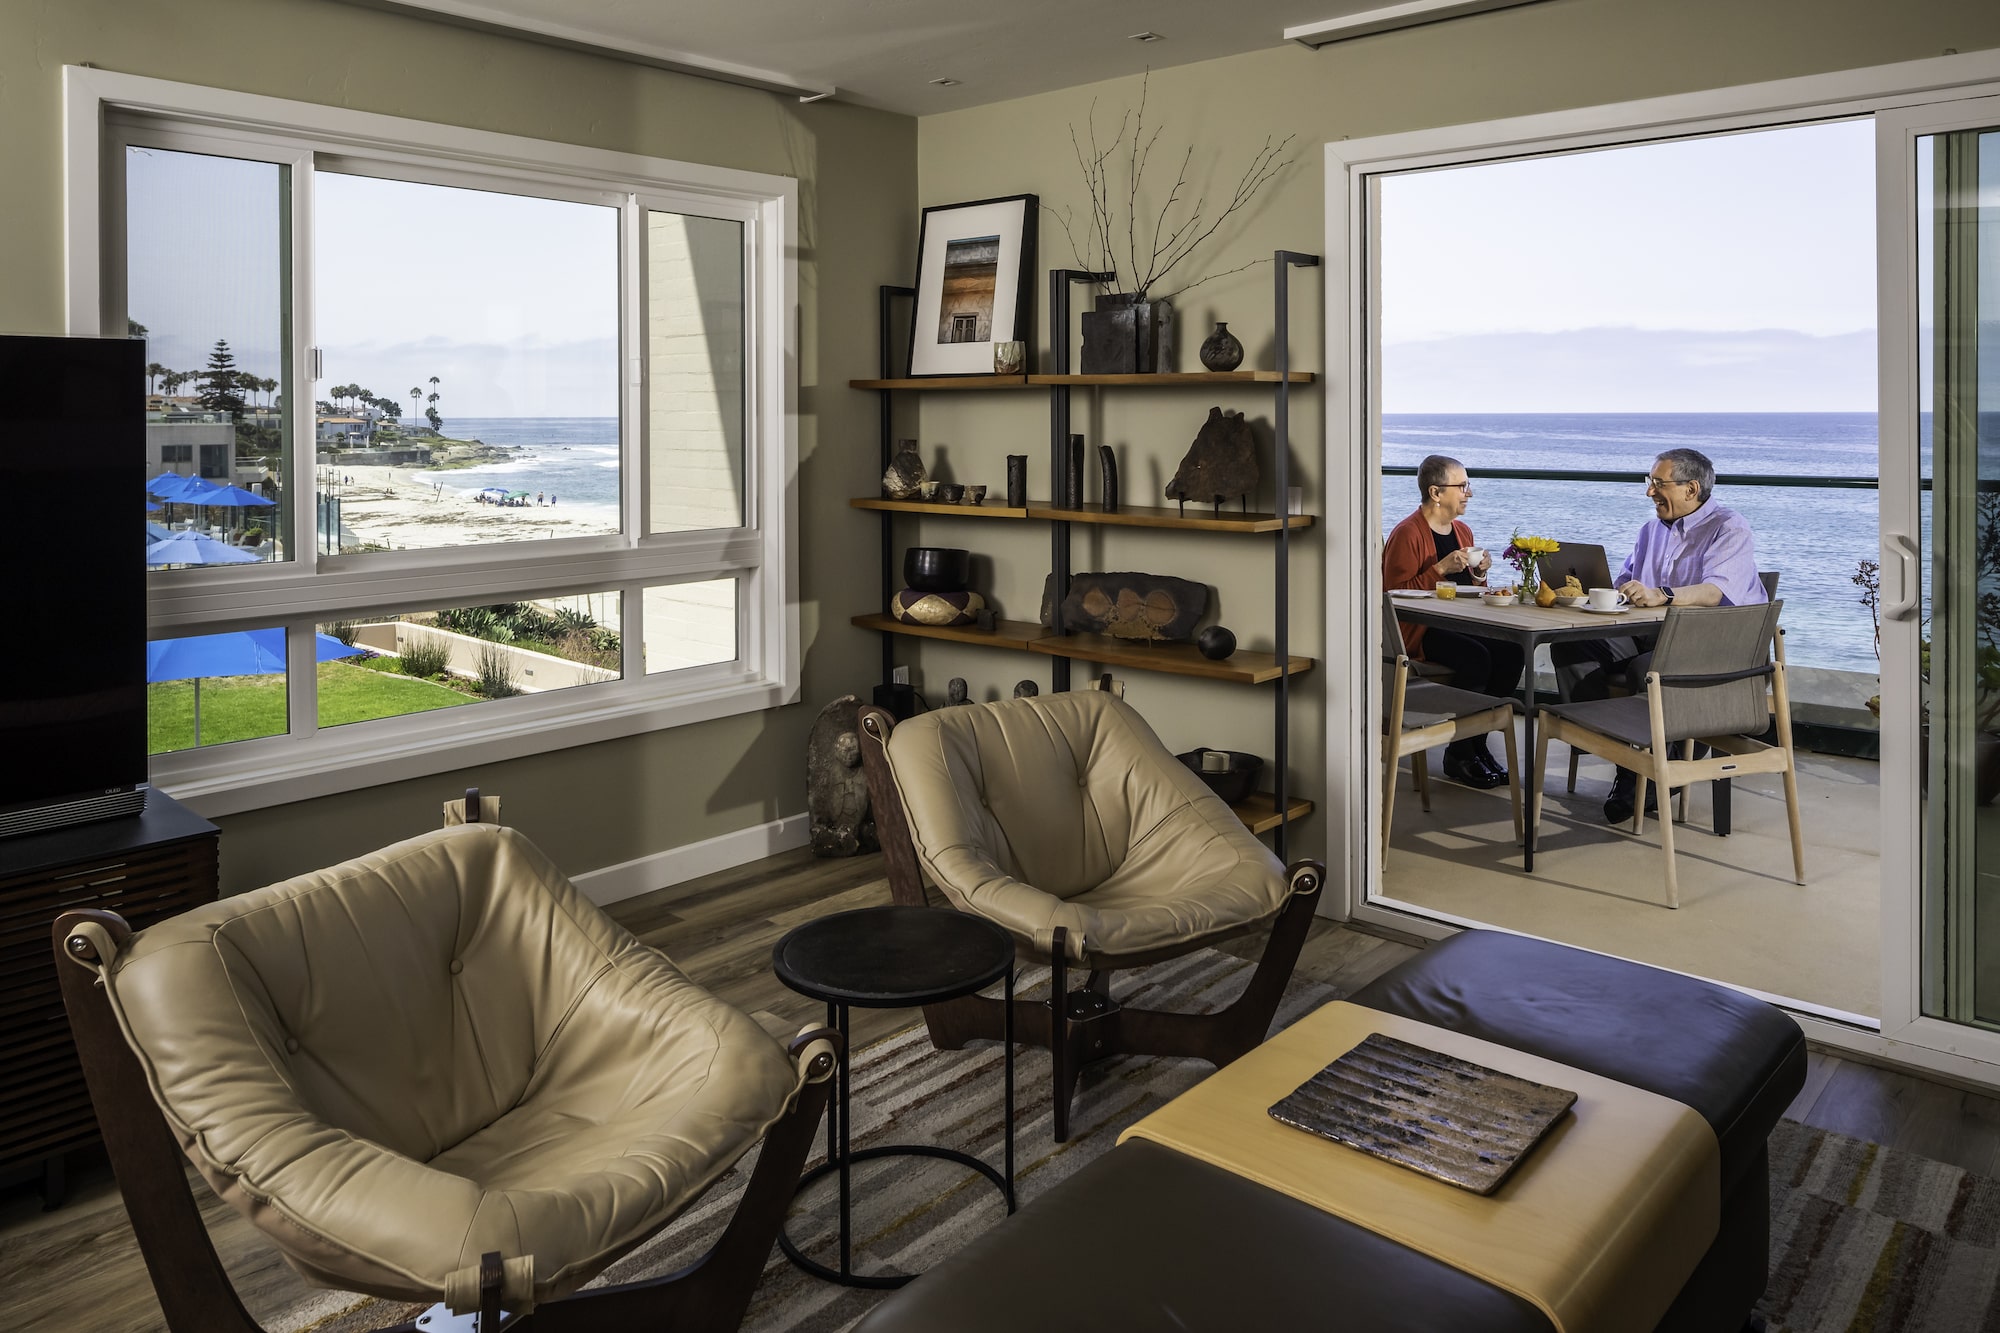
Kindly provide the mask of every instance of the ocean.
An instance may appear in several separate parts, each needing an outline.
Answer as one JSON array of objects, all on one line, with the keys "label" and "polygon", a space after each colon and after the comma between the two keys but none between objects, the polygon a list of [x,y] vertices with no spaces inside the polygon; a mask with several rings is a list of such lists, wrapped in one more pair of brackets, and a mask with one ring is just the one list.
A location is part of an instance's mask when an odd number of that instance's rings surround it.
[{"label": "ocean", "polygon": [[[1479,543],[1499,555],[1512,532],[1604,545],[1614,578],[1642,524],[1655,521],[1643,480],[1656,454],[1677,447],[1695,448],[1711,458],[1720,477],[1713,499],[1743,514],[1754,530],[1759,568],[1779,571],[1788,661],[1792,664],[1875,673],[1872,621],[1852,580],[1860,561],[1878,556],[1878,498],[1875,490],[1730,485],[1732,473],[1878,477],[1877,419],[1874,413],[1762,413],[1752,414],[1385,414],[1383,426],[1384,465],[1413,467],[1434,452],[1464,463],[1475,485],[1465,517]],[[1622,479],[1602,482],[1482,480],[1480,468],[1606,471]],[[1385,529],[1408,515],[1418,504],[1415,477],[1385,474],[1381,479]]]},{"label": "ocean", "polygon": [[[1780,571],[1788,660],[1799,665],[1876,672],[1871,621],[1852,579],[1862,559],[1875,559],[1879,548],[1876,491],[1730,485],[1730,474],[1878,476],[1877,422],[1873,413],[1766,413],[1762,414],[1390,414],[1383,419],[1384,465],[1414,466],[1432,452],[1456,457],[1471,470],[1475,491],[1466,516],[1479,542],[1499,553],[1513,531],[1604,545],[1614,574],[1642,524],[1653,520],[1642,480],[1658,452],[1690,446],[1710,456],[1722,478],[1714,498],[1743,514],[1755,531],[1759,567]],[[614,525],[621,488],[617,418],[446,418],[449,435],[524,449],[510,462],[419,475],[452,491],[472,492],[491,486],[557,495],[560,505],[602,507]],[[1481,480],[1480,468],[1525,468],[1610,472],[1630,480],[1595,482]],[[1414,477],[1387,474],[1381,479],[1385,529],[1409,513],[1417,502]]]},{"label": "ocean", "polygon": [[455,439],[476,439],[490,445],[521,446],[524,451],[511,461],[474,467],[416,474],[423,482],[443,484],[447,492],[472,493],[494,485],[534,493],[555,494],[561,507],[584,506],[603,509],[615,530],[620,499],[619,424],[617,417],[537,418],[445,418],[445,434]]}]

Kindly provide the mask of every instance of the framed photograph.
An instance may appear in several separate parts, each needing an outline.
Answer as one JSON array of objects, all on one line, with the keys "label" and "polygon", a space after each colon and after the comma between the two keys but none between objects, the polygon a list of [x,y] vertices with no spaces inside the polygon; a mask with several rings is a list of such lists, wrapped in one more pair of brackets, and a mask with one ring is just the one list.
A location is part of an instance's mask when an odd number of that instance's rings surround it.
[{"label": "framed photograph", "polygon": [[909,363],[911,377],[993,374],[995,344],[1016,341],[1028,343],[1032,369],[1032,287],[1036,261],[1037,195],[1020,195],[923,209]]}]

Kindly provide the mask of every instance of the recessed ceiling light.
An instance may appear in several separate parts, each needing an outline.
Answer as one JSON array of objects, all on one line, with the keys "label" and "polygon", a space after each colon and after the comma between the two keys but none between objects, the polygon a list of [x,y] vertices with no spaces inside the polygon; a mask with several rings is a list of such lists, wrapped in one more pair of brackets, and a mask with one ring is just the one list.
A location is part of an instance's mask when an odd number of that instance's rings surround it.
[{"label": "recessed ceiling light", "polygon": [[1148,43],[1162,40],[1162,35],[1151,31],[1145,31],[1137,33],[1130,34],[1128,39],[1143,43]]},{"label": "recessed ceiling light", "polygon": [[961,81],[954,78],[945,77],[933,79],[928,82],[933,86],[944,87],[949,87],[958,86]]}]

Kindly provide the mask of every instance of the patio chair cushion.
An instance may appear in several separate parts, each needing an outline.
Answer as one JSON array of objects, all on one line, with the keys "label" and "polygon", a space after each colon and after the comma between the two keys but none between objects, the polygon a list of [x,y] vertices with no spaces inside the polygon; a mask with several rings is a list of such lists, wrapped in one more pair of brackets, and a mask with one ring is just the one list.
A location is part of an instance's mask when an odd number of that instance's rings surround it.
[{"label": "patio chair cushion", "polygon": [[1406,686],[1403,725],[1406,730],[1416,729],[1494,709],[1512,706],[1512,700],[1438,684],[1413,680]]},{"label": "patio chair cushion", "polygon": [[999,923],[1032,953],[1047,957],[1056,927],[1067,928],[1070,956],[1078,961],[1134,955],[1236,930],[1267,919],[1285,906],[1291,889],[1282,865],[1205,783],[1169,752],[1135,711],[1108,692],[1082,691],[941,709],[898,723],[886,749],[919,861],[955,906]]},{"label": "patio chair cushion", "polygon": [[[1652,738],[1648,699],[1642,694],[1638,695],[1543,706],[1542,712],[1564,718],[1599,734],[1641,749],[1650,748]],[[1668,739],[1687,739],[1681,736]]]},{"label": "patio chair cushion", "polygon": [[486,1251],[533,1258],[532,1301],[572,1290],[663,1224],[733,1164],[786,1108],[799,1082],[790,1056],[744,1014],[707,993],[593,907],[521,834],[485,823],[446,828],[323,871],[203,907],[138,933],[106,972],[108,996],[169,1125],[212,1188],[251,1219],[309,1280],[395,1299],[434,1300]]}]

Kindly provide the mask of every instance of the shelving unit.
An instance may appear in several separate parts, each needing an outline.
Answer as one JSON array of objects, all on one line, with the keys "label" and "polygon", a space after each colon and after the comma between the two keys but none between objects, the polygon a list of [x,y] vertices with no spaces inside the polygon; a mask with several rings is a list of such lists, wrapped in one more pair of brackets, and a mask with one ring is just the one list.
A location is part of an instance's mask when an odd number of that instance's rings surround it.
[{"label": "shelving unit", "polygon": [[[1122,506],[1108,513],[1100,503],[1066,508],[1047,501],[1011,506],[990,496],[978,506],[858,497],[850,505],[880,514],[883,606],[896,592],[893,520],[897,514],[1045,522],[1051,533],[1050,572],[1058,589],[1069,586],[1069,531],[1072,524],[1175,530],[1198,534],[1275,535],[1276,652],[1239,651],[1219,663],[1202,656],[1192,643],[1154,644],[1018,621],[999,621],[991,632],[972,626],[945,628],[908,624],[881,613],[853,617],[852,624],[883,634],[882,677],[887,684],[894,670],[893,641],[904,636],[1040,654],[1053,658],[1051,683],[1057,692],[1069,688],[1069,661],[1082,660],[1110,668],[1154,671],[1206,680],[1275,686],[1273,792],[1256,792],[1232,809],[1253,834],[1273,833],[1278,856],[1285,857],[1288,825],[1312,811],[1313,803],[1288,793],[1290,679],[1316,667],[1314,659],[1289,654],[1289,535],[1314,525],[1313,516],[1219,511],[1206,507]],[[1288,284],[1290,268],[1317,266],[1319,257],[1281,250],[1275,253],[1276,369],[1103,376],[1068,373],[1071,284],[1111,280],[1113,275],[1067,270],[1051,271],[1049,317],[1052,373],[1008,376],[894,377],[889,331],[894,300],[915,295],[912,288],[884,286],[879,295],[881,378],[850,380],[850,387],[879,392],[881,409],[881,466],[886,470],[894,450],[891,411],[895,392],[970,392],[1042,390],[1050,394],[1051,479],[1058,494],[1065,492],[1071,389],[1082,388],[1158,389],[1267,385],[1275,390],[1276,455],[1274,489],[1281,511],[1288,493],[1288,413],[1291,387],[1315,383],[1314,374],[1289,369]]]}]

